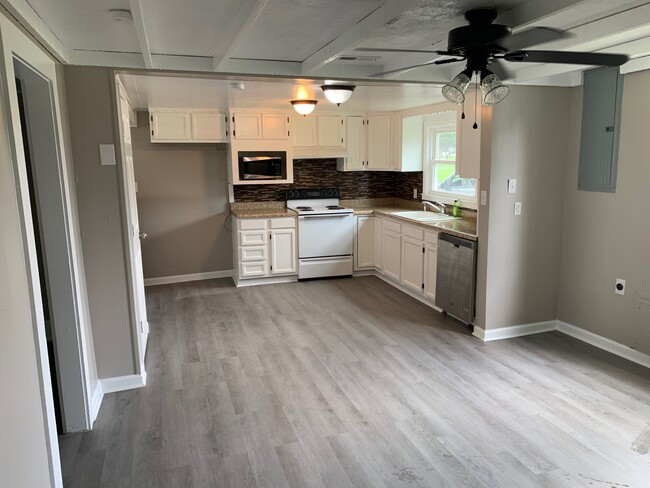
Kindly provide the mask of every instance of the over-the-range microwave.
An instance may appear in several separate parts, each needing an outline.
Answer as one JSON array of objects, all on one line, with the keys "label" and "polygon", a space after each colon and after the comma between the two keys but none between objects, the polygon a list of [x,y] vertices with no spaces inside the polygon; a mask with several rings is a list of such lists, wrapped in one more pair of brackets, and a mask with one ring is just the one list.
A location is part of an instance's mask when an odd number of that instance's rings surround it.
[{"label": "over-the-range microwave", "polygon": [[238,151],[239,181],[250,180],[260,181],[269,180],[282,180],[287,178],[287,155],[285,151]]}]

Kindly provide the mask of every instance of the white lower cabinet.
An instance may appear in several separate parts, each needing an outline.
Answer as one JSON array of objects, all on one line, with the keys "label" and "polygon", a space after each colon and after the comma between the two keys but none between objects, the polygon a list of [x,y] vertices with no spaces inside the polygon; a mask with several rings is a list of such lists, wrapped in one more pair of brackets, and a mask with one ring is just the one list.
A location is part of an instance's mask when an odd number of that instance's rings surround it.
[{"label": "white lower cabinet", "polygon": [[401,223],[392,219],[375,216],[356,216],[355,250],[355,271],[376,270],[408,290],[419,295],[431,302],[435,302],[437,261],[437,244],[438,232],[427,230],[422,227]]},{"label": "white lower cabinet", "polygon": [[234,219],[233,247],[235,255],[237,275],[234,279],[237,283],[241,280],[266,278],[280,276],[297,275],[296,217],[269,219]]}]

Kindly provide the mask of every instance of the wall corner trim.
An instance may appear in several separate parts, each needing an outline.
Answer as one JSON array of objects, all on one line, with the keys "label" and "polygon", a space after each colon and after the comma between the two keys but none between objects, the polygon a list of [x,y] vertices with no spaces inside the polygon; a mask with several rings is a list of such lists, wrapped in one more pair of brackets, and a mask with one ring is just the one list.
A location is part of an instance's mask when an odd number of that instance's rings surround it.
[{"label": "wall corner trim", "polygon": [[90,429],[91,429],[97,417],[103,400],[104,392],[101,385],[100,381],[98,381],[91,398],[90,409]]},{"label": "wall corner trim", "polygon": [[557,330],[563,333],[618,356],[629,360],[640,365],[650,368],[650,355],[644,353],[625,345],[599,335],[593,333],[584,329],[558,320],[557,323]]},{"label": "wall corner trim", "polygon": [[170,276],[162,277],[148,278],[144,280],[145,286],[151,286],[167,284],[187,282],[221,278],[231,278],[233,275],[233,269],[225,270],[191,274]]},{"label": "wall corner trim", "polygon": [[131,375],[100,379],[102,394],[106,394],[116,392],[139,388],[146,386],[146,373],[141,374]]},{"label": "wall corner trim", "polygon": [[473,335],[484,342],[525,336],[540,333],[552,331],[558,331],[579,340],[645,367],[650,368],[650,355],[644,353],[625,345],[578,327],[559,320],[549,321],[485,330],[475,325]]}]

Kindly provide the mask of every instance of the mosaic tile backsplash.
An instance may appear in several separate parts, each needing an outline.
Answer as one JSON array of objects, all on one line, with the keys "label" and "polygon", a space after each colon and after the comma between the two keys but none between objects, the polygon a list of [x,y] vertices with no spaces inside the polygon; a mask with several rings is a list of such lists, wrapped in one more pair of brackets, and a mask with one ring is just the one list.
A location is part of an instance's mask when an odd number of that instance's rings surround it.
[{"label": "mosaic tile backsplash", "polygon": [[285,185],[234,185],[234,192],[235,202],[270,201],[284,201],[286,190],[298,188],[339,187],[342,199],[377,198],[395,197],[406,199],[413,199],[413,188],[418,188],[418,200],[421,196],[423,172],[417,172],[402,173],[396,172],[340,172],[336,170],[336,159],[309,159],[305,160],[294,160],[294,183]]}]

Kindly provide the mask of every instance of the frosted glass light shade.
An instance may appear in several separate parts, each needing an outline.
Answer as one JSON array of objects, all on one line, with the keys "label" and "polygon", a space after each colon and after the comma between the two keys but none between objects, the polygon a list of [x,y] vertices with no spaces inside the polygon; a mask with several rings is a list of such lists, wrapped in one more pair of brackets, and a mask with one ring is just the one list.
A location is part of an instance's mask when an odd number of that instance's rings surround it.
[{"label": "frosted glass light shade", "polygon": [[323,85],[321,87],[323,91],[326,98],[332,103],[339,105],[348,101],[356,87],[352,85]]},{"label": "frosted glass light shade", "polygon": [[465,99],[465,94],[470,83],[470,78],[464,70],[456,76],[451,82],[443,86],[442,91],[443,96],[450,102],[459,105],[463,103]]},{"label": "frosted glass light shade", "polygon": [[504,99],[508,95],[510,90],[509,87],[505,86],[496,75],[492,73],[486,76],[482,79],[480,84],[482,92],[483,104],[489,106],[497,104]]},{"label": "frosted glass light shade", "polygon": [[313,112],[317,103],[317,100],[292,100],[290,102],[295,110],[301,115],[305,116]]}]

